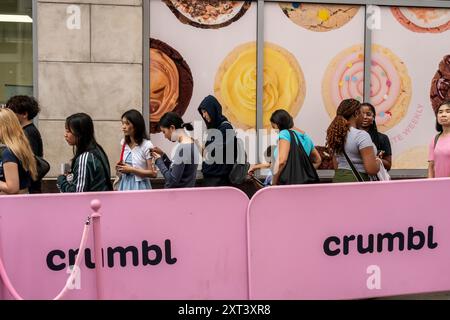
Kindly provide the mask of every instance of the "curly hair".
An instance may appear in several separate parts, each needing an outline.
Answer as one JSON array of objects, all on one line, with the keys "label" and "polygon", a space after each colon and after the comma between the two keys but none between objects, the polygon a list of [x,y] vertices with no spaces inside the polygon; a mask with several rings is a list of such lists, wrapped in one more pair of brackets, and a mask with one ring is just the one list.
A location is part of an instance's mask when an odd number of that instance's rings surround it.
[{"label": "curly hair", "polygon": [[326,145],[334,154],[338,154],[343,152],[346,140],[350,127],[348,120],[355,115],[356,112],[361,109],[361,104],[358,100],[352,99],[346,99],[341,102],[337,110],[337,114],[327,130]]},{"label": "curly hair", "polygon": [[34,97],[22,95],[18,95],[10,98],[6,103],[6,107],[10,109],[15,113],[19,114],[23,114],[28,113],[28,120],[33,120],[37,116],[40,111],[39,103]]}]

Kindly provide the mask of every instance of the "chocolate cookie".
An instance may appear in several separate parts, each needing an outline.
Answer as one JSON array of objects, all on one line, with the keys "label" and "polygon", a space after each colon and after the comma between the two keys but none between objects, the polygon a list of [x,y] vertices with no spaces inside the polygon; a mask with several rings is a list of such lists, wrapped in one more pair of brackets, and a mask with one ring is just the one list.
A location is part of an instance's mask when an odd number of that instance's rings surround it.
[{"label": "chocolate cookie", "polygon": [[251,6],[251,1],[230,1],[208,0],[163,0],[173,13],[181,22],[198,28],[209,29],[218,29],[227,26],[241,18]]},{"label": "chocolate cookie", "polygon": [[158,123],[162,116],[167,112],[175,112],[182,116],[185,112],[190,102],[193,91],[193,79],[191,71],[188,65],[179,52],[165,43],[159,40],[151,38],[150,41],[150,119],[151,133],[155,133],[159,132]]},{"label": "chocolate cookie", "polygon": [[436,73],[432,81],[430,95],[432,106],[435,112],[436,112],[439,107],[445,102],[450,100],[450,55],[446,55],[442,60],[439,65],[439,69]]}]

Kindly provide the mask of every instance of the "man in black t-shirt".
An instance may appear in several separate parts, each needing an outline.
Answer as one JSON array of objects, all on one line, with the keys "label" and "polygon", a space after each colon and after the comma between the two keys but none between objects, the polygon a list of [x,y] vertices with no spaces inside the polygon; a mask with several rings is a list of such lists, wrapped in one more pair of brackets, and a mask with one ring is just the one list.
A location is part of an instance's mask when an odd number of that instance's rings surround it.
[{"label": "man in black t-shirt", "polygon": [[[35,98],[27,96],[15,96],[10,98],[6,104],[6,107],[12,110],[17,116],[24,131],[24,132],[28,139],[33,152],[36,156],[43,157],[43,144],[42,139],[40,133],[34,124],[33,119],[37,116],[40,111],[39,105]],[[42,186],[41,181],[33,181],[29,190],[31,194],[42,193]]]}]

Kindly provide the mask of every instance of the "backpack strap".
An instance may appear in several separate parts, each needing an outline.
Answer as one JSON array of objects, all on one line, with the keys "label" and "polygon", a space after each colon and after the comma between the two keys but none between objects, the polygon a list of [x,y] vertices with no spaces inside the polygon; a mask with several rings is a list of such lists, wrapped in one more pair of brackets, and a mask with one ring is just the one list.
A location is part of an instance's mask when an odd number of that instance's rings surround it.
[{"label": "backpack strap", "polygon": [[442,132],[440,133],[435,136],[434,145],[434,150],[436,147],[437,143],[439,139],[442,134]]},{"label": "backpack strap", "polygon": [[364,182],[364,180],[360,174],[356,169],[356,168],[346,152],[344,148],[343,153],[348,163],[349,164],[354,175],[358,181],[359,182]]}]

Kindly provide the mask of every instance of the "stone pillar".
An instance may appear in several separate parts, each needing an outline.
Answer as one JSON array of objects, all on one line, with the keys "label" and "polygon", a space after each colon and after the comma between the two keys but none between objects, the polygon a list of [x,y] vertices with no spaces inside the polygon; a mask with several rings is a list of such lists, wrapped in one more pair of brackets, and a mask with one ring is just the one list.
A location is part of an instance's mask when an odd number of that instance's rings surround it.
[{"label": "stone pillar", "polygon": [[143,81],[142,52],[143,9],[141,0],[77,0],[75,4],[68,0],[40,0],[37,7],[38,47],[38,96],[42,109],[39,119],[39,128],[43,136],[45,157],[52,164],[52,169],[48,177],[56,177],[60,171],[60,164],[69,161],[73,155],[72,150],[63,139],[66,116],[80,112],[88,113],[94,120],[97,140],[105,149],[113,166],[118,160],[121,149],[119,143],[122,135],[119,117],[127,110],[131,108],[142,110],[143,93],[142,86]]}]

